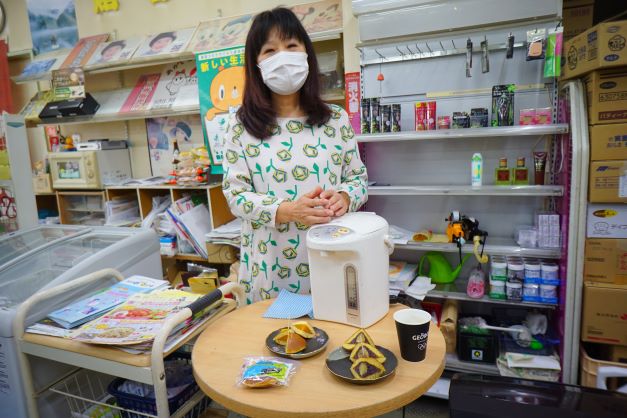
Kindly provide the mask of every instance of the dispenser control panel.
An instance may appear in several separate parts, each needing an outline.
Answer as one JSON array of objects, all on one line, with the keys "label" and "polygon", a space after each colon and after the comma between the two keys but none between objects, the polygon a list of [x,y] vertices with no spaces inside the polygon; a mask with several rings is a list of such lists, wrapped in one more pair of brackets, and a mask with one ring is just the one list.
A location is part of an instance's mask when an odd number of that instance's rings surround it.
[{"label": "dispenser control panel", "polygon": [[325,241],[332,241],[349,235],[355,232],[351,230],[352,229],[343,226],[337,225],[327,225],[323,226],[317,227],[310,232],[310,236],[317,239]]}]

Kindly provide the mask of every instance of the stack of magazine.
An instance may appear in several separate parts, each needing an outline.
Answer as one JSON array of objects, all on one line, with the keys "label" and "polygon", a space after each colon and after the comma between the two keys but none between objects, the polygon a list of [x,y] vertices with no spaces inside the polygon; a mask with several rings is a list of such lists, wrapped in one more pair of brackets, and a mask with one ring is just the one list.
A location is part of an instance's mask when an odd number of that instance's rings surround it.
[{"label": "stack of magazine", "polygon": [[159,280],[136,275],[128,278],[87,298],[83,299],[51,313],[48,317],[65,328],[67,329],[74,328],[101,316],[106,312],[126,301],[130,296],[140,293],[145,293],[169,287],[169,282],[164,280]]}]

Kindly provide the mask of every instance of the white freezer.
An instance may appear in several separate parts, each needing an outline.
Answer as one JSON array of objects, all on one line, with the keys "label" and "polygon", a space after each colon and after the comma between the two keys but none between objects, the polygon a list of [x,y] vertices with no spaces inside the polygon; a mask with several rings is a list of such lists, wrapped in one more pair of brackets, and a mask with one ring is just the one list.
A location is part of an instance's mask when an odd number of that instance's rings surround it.
[{"label": "white freezer", "polygon": [[[58,236],[58,232],[46,231],[47,225],[17,234],[0,241],[0,249],[12,250],[15,255],[10,261],[0,264],[0,411],[13,411],[11,416],[17,418],[27,418],[24,394],[12,326],[17,305],[41,289],[53,287],[89,273],[105,268],[114,268],[126,276],[138,274],[159,279],[163,277],[161,265],[158,237],[153,230],[125,228],[86,228],[82,231],[78,229],[66,236]],[[31,364],[36,389],[44,386],[68,371],[68,367],[41,359],[32,359]],[[35,322],[53,310],[108,284],[100,282],[98,287],[78,289],[39,307],[27,318],[27,325]],[[67,415],[62,399],[44,395],[38,401],[41,416],[53,418]],[[71,229],[63,230],[62,235]]]}]

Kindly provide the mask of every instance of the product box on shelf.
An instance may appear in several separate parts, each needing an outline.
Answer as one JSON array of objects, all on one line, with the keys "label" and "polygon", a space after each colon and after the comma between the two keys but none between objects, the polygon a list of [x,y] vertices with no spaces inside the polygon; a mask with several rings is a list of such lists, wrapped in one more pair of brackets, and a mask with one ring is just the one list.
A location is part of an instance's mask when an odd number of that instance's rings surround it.
[{"label": "product box on shelf", "polygon": [[623,68],[622,69],[599,71],[595,71],[586,76],[585,79],[588,113],[588,121],[589,125],[616,123],[627,123],[627,70]]},{"label": "product box on shelf", "polygon": [[584,282],[584,291],[581,335],[583,341],[627,346],[627,285],[619,285],[603,283]]},{"label": "product box on shelf", "polygon": [[627,168],[627,160],[619,161],[594,161],[590,163],[589,182],[589,202],[594,203],[627,203],[627,177],[625,171]]},{"label": "product box on shelf", "polygon": [[593,21],[594,1],[588,0],[586,1],[564,1],[562,15],[564,30],[564,40],[568,40],[592,27]]},{"label": "product box on shelf", "polygon": [[594,125],[589,127],[590,149],[590,157],[591,161],[608,160],[627,160],[627,123],[615,124]]},{"label": "product box on shelf", "polygon": [[611,204],[589,204],[587,216],[587,238],[600,238],[627,239],[627,205],[621,204]]},{"label": "product box on shelf", "polygon": [[587,238],[585,245],[584,272],[584,281],[620,284],[627,284],[627,239],[599,239]]},{"label": "product box on shelf", "polygon": [[566,58],[566,62],[562,69],[563,79],[574,78],[595,70],[627,65],[627,47],[626,43],[627,33],[627,20],[613,22],[601,23],[565,42],[564,49]]}]

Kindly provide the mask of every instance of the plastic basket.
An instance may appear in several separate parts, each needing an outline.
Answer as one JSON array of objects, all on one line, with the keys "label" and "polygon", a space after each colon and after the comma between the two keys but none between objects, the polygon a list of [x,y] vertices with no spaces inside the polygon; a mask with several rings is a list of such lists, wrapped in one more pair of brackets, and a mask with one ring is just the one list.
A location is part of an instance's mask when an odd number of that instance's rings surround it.
[{"label": "plastic basket", "polygon": [[[128,380],[121,378],[115,378],[108,386],[107,392],[115,397],[119,407],[139,412],[143,414],[157,415],[156,404],[156,399],[127,393],[119,390],[120,386]],[[172,415],[189,400],[200,390],[196,382],[194,381],[176,395],[168,399],[168,403],[170,415]],[[210,399],[206,396],[198,403],[184,417],[195,417],[209,407]],[[169,358],[177,358],[191,361],[189,353],[177,353],[172,354]],[[122,410],[122,416],[125,418],[145,418],[144,415],[130,413]]]},{"label": "plastic basket", "polygon": [[[600,367],[609,366],[627,368],[627,364],[598,359],[591,357],[583,345],[580,348],[580,385],[585,387],[596,388],[597,386],[597,376]],[[610,390],[614,390],[617,385],[615,378],[608,386]]]}]

